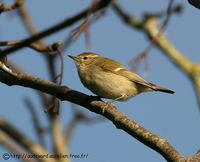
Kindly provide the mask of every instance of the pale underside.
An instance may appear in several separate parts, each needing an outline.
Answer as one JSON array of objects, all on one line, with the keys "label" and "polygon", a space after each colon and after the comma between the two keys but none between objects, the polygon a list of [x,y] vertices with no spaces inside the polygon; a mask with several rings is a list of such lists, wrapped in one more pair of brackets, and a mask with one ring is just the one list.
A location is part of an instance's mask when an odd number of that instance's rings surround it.
[{"label": "pale underside", "polygon": [[[141,92],[141,90],[143,91],[148,91],[149,89],[148,87],[142,86],[147,90],[142,90],[141,85],[138,84],[131,81],[126,78],[126,77],[111,73],[102,71],[99,71],[95,73],[91,76],[84,70],[82,68],[82,70],[78,72],[83,74],[79,74],[81,81],[86,88],[87,88],[95,94],[101,97],[102,97],[115,100],[117,99],[121,101],[127,100],[132,97],[135,96]],[[84,76],[84,78],[83,78],[80,76]],[[140,89],[140,90],[139,92],[138,89]]]}]

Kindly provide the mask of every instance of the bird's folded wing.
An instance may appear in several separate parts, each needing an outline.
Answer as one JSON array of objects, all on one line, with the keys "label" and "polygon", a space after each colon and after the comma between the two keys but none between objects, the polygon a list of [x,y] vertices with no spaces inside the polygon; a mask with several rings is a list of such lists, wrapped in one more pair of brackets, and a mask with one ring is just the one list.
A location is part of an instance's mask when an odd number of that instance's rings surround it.
[{"label": "bird's folded wing", "polygon": [[126,69],[119,69],[119,70],[115,72],[115,74],[120,75],[125,77],[131,81],[138,84],[143,85],[152,89],[154,89],[151,83],[148,82],[138,75]]},{"label": "bird's folded wing", "polygon": [[101,67],[102,70],[106,72],[115,73],[113,74],[119,75],[125,77],[131,81],[138,84],[146,86],[152,89],[154,89],[151,83],[148,82],[143,79],[143,78],[136,74],[130,71],[124,67],[124,66],[117,62],[110,59],[102,59],[99,64],[98,66]]}]

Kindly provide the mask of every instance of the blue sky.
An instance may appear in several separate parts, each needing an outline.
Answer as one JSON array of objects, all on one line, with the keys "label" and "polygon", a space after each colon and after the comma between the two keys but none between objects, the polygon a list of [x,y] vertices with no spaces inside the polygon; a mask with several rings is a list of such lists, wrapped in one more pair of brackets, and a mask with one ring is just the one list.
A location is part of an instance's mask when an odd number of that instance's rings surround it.
[{"label": "blue sky", "polygon": [[[177,92],[173,95],[157,93],[142,94],[126,102],[116,102],[115,104],[119,110],[134,120],[147,129],[167,140],[183,155],[193,155],[200,147],[199,139],[200,135],[200,113],[197,106],[193,88],[187,77],[181,72],[157,49],[152,49],[149,58],[150,72],[146,76],[141,69],[138,73],[149,81],[169,88]],[[74,133],[69,145],[70,152],[74,154],[87,153],[89,158],[81,160],[83,162],[136,161],[145,161],[164,162],[165,160],[157,153],[136,140],[121,130],[116,129],[110,121],[106,121],[95,124],[87,125],[83,123],[78,126]],[[91,41],[92,46],[89,51],[95,52],[117,60],[128,67],[128,63],[134,56],[142,51],[149,44],[143,33],[138,32],[123,24],[113,12],[110,7],[104,17],[90,27]],[[27,136],[37,143],[37,138],[34,132],[31,122],[31,117],[23,101],[25,97],[30,98],[34,103],[41,121],[47,127],[46,115],[42,110],[38,97],[34,91],[30,89],[16,86],[10,87],[0,83],[1,108],[0,113],[3,117],[15,126]],[[175,0],[184,6],[184,11],[182,14],[173,16],[167,28],[166,35],[173,44],[190,59],[195,62],[200,62],[199,51],[199,47],[200,37],[198,36],[200,25],[199,19],[200,15],[200,11],[188,4],[187,1]],[[39,31],[55,24],[85,8],[92,2],[88,0],[70,0],[50,1],[46,0],[40,1],[35,1],[27,0],[26,5],[30,13],[32,20]],[[23,49],[8,57],[8,59],[14,61],[25,71],[44,79],[48,79],[46,63],[41,55],[30,49]],[[84,37],[82,36],[65,51],[64,67],[65,67],[63,84],[72,88],[90,95],[92,93],[82,86],[77,74],[74,63],[66,56],[67,54],[74,55],[87,51],[85,47]],[[4,13],[1,14],[0,29],[0,41],[21,39],[27,36],[22,24],[17,16]],[[156,2],[144,0],[139,1],[125,0],[117,0],[129,13],[141,17],[141,13],[149,11],[160,11],[166,8],[167,1],[164,0]],[[69,102],[63,101],[61,111],[61,123],[64,128],[72,117],[72,111]],[[79,25],[80,23],[66,29],[45,39],[46,43],[52,43],[56,41],[61,41],[68,36],[69,32]],[[80,107],[79,109],[90,116],[97,115]],[[0,159],[4,152],[9,152],[1,146],[0,151]],[[17,159],[10,159],[9,161],[15,162]],[[49,146],[52,142],[48,139]],[[79,160],[73,159],[75,162]]]}]

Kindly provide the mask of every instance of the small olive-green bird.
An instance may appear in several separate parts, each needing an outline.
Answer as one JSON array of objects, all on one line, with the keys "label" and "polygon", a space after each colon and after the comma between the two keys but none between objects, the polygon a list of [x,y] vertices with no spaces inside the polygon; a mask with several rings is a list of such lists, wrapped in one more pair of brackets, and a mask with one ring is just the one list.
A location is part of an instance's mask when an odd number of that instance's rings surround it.
[{"label": "small olive-green bird", "polygon": [[76,65],[77,69],[80,79],[84,86],[94,93],[100,97],[114,100],[114,101],[118,100],[119,101],[125,101],[143,92],[159,91],[173,94],[175,92],[173,91],[156,85],[149,82],[148,82],[138,75],[130,71],[125,67],[116,61],[113,60],[109,58],[104,57],[98,54],[87,52],[89,53],[83,53],[77,56],[73,56],[69,55],[68,56],[73,59]]}]

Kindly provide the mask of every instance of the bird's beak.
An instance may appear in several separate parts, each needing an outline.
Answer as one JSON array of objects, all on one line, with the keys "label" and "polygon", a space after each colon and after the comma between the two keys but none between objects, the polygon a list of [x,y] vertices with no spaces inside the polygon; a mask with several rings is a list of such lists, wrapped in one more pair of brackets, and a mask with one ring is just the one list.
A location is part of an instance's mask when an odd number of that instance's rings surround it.
[{"label": "bird's beak", "polygon": [[67,56],[74,60],[76,58],[73,56],[69,55]]},{"label": "bird's beak", "polygon": [[79,62],[79,60],[77,56],[68,55],[68,57],[72,59],[75,63]]}]

